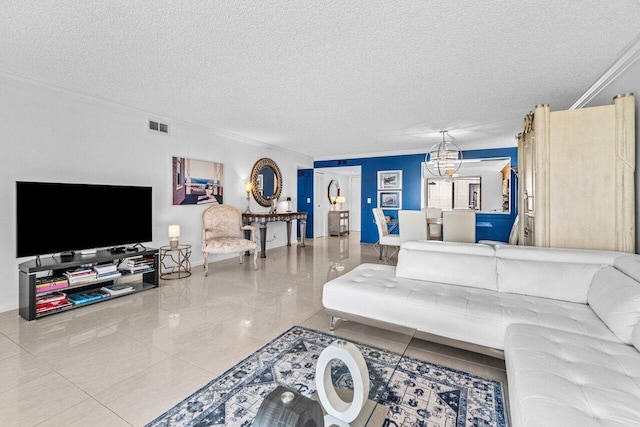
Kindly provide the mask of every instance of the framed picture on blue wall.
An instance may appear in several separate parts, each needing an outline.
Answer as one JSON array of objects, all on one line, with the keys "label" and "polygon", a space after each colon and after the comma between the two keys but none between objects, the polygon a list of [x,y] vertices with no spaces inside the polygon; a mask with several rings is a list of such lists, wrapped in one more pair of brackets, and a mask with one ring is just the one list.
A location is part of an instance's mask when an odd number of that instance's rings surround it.
[{"label": "framed picture on blue wall", "polygon": [[395,209],[399,210],[402,209],[402,191],[378,191],[378,207],[384,209]]},{"label": "framed picture on blue wall", "polygon": [[402,190],[402,170],[394,170],[392,171],[378,171],[377,174],[378,186],[378,190]]}]

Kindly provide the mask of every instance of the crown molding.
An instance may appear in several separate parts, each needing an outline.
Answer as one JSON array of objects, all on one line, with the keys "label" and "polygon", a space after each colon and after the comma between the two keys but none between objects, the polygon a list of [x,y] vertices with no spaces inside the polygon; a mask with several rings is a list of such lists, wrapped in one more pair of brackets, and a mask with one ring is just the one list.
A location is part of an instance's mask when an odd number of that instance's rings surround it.
[{"label": "crown molding", "polygon": [[571,110],[581,108],[585,106],[596,96],[603,90],[640,57],[640,32],[622,51],[619,57],[609,69],[605,71],[601,77],[589,87],[585,93],[575,100],[568,109]]},{"label": "crown molding", "polygon": [[123,109],[140,114],[174,125],[176,124],[192,128],[196,128],[219,137],[254,146],[287,153],[299,156],[305,156],[304,154],[290,150],[252,138],[226,131],[179,119],[172,118],[167,116],[118,102],[108,98],[77,90],[58,86],[45,82],[23,76],[0,70],[0,80],[5,81],[12,84],[41,92],[63,97],[77,101],[99,106],[106,106],[118,109]]}]

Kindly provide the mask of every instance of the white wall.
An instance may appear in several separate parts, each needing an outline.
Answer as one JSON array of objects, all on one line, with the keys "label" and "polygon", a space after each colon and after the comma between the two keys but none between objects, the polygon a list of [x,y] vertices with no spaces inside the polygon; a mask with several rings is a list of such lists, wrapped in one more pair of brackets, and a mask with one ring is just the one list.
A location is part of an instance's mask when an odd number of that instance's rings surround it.
[{"label": "white wall", "polygon": [[637,143],[640,139],[640,57],[618,76],[584,106],[589,107],[610,104],[613,98],[617,95],[625,93],[633,93],[636,99],[635,114],[636,152],[636,179],[635,183],[636,199],[636,221],[635,225],[636,235],[636,253],[640,253],[640,211],[638,203],[640,202],[640,148]]},{"label": "white wall", "polygon": [[349,200],[350,218],[350,227],[351,231],[355,231],[360,232],[361,230],[361,175],[357,176],[350,176],[350,192],[351,196]]},{"label": "white wall", "polygon": [[[193,245],[192,266],[202,265],[202,255],[198,249],[201,244],[201,215],[206,206],[171,206],[171,159],[177,156],[224,163],[224,203],[233,205],[244,211],[246,204],[243,183],[248,180],[252,166],[260,157],[271,157],[279,166],[283,175],[283,196],[295,196],[297,192],[297,168],[313,168],[313,160],[309,157],[271,148],[262,144],[252,144],[220,136],[205,128],[178,122],[82,95],[28,83],[20,83],[0,78],[0,121],[2,125],[2,150],[0,222],[2,226],[0,245],[0,312],[18,307],[18,264],[27,259],[17,259],[15,253],[15,210],[15,182],[19,180],[103,184],[153,186],[153,248],[167,244],[167,225],[180,223],[182,235],[179,241]],[[269,223],[269,241],[276,232],[277,238],[267,244],[267,249],[287,244],[285,223]],[[170,124],[170,136],[146,130],[149,118]],[[252,200],[252,211],[267,211]],[[116,201],[113,206],[114,211],[122,210],[126,215],[126,206],[119,206]],[[46,214],[46,209],[41,213],[34,213],[34,227],[39,215]],[[222,256],[209,259],[220,260]]]},{"label": "white wall", "polygon": [[[360,205],[361,201],[361,176],[355,176],[350,174],[336,173],[342,168],[338,167],[332,168],[316,168],[314,171],[314,196],[315,200],[314,215],[316,219],[314,227],[314,237],[322,237],[328,235],[328,213],[332,206],[329,201],[327,192],[329,183],[333,180],[338,181],[340,188],[340,194],[345,197],[346,201],[342,206],[343,210],[350,210],[350,231],[361,231],[361,209]],[[323,182],[321,185],[319,176],[323,177]],[[353,167],[347,167],[343,169],[353,169]]]}]

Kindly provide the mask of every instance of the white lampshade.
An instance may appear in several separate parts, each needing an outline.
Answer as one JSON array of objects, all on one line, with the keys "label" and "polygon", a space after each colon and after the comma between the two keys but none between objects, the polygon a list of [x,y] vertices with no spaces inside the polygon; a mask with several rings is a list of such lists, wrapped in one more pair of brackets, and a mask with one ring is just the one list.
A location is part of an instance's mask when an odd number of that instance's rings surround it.
[{"label": "white lampshade", "polygon": [[168,237],[173,238],[181,237],[180,236],[180,226],[178,225],[170,225],[168,228]]},{"label": "white lampshade", "polygon": [[339,204],[345,203],[346,199],[344,196],[338,196],[336,199],[336,203],[341,203]]}]

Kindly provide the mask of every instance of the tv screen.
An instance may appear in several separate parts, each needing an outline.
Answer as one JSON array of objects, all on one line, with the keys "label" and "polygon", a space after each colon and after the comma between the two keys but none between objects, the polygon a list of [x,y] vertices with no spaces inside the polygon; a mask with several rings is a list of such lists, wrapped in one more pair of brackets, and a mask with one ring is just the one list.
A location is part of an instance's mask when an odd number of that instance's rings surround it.
[{"label": "tv screen", "polygon": [[152,187],[146,187],[55,183],[32,182],[16,182],[17,202],[17,257],[21,257],[87,249],[101,248],[152,241]]}]

